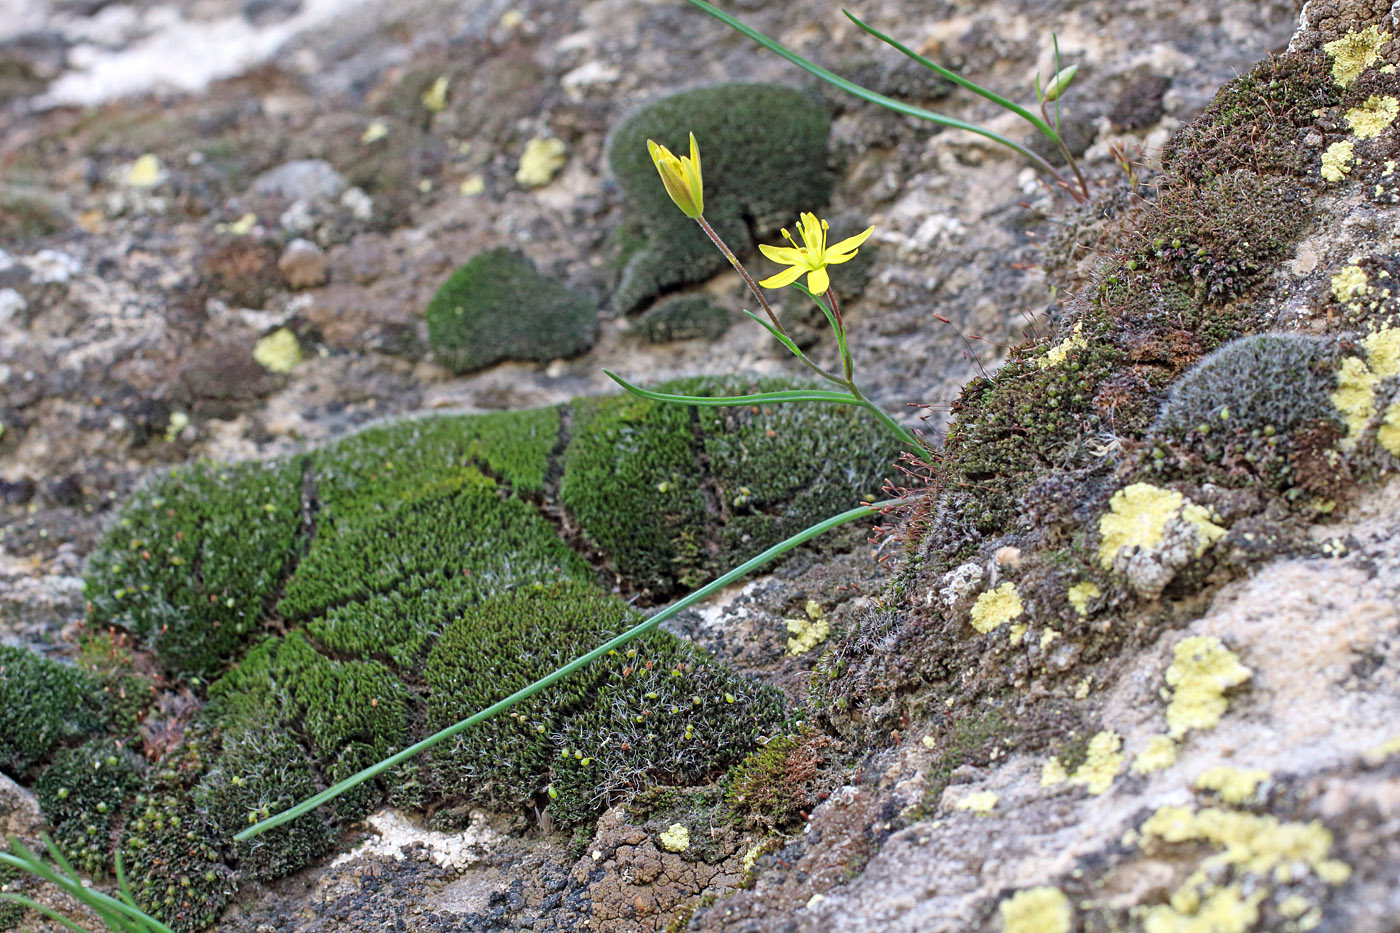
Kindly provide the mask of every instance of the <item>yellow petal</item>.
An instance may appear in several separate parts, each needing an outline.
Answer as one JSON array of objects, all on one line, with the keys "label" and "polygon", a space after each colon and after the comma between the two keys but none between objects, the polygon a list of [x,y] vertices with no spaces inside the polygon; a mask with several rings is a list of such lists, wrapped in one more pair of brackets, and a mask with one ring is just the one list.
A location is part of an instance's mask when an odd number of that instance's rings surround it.
[{"label": "yellow petal", "polygon": [[799,249],[788,247],[771,246],[766,244],[759,244],[759,248],[763,255],[773,261],[784,265],[802,264],[806,256]]},{"label": "yellow petal", "polygon": [[807,282],[809,290],[819,295],[827,291],[829,287],[829,277],[824,267],[820,267],[809,272]]},{"label": "yellow petal", "polygon": [[810,253],[819,258],[823,248],[823,229],[817,217],[810,213],[802,213],[801,218],[801,235]]},{"label": "yellow petal", "polygon": [[648,151],[656,168],[660,171],[663,155],[670,156],[670,152],[650,138],[647,141]]},{"label": "yellow petal", "polygon": [[[864,231],[858,234],[840,241],[827,249],[828,254],[849,252],[854,253],[855,249],[865,242],[873,232],[873,225]],[[827,258],[829,262],[842,262],[852,257],[847,256],[842,259]]]},{"label": "yellow petal", "polygon": [[776,289],[784,287],[795,281],[804,271],[802,267],[794,265],[759,283],[764,288]]}]

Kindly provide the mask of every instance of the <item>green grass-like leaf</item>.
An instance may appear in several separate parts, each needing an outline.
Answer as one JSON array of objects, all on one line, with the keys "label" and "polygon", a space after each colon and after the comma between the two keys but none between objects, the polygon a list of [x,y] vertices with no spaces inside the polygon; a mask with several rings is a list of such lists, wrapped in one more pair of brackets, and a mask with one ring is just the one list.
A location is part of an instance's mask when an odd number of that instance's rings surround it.
[{"label": "green grass-like leaf", "polygon": [[[46,864],[17,838],[11,836],[12,853],[0,852],[0,863],[28,872],[57,887],[96,913],[109,929],[121,933],[174,933],[169,927],[140,910],[136,905],[126,881],[121,856],[117,855],[116,866],[120,900],[87,887],[51,839],[44,837],[44,843],[57,868]],[[84,928],[47,907],[25,896],[5,893],[0,898],[36,910],[75,933],[89,933]]]}]

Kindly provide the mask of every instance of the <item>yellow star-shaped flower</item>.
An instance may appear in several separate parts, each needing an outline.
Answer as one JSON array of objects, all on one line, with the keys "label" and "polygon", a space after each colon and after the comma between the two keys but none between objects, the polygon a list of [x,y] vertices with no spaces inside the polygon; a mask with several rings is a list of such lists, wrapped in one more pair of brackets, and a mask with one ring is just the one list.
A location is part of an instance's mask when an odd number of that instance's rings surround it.
[{"label": "yellow star-shaped flower", "polygon": [[775,289],[789,285],[805,272],[809,290],[816,294],[823,294],[830,287],[826,266],[846,262],[855,256],[858,248],[873,232],[873,226],[856,235],[827,246],[828,221],[818,219],[814,214],[805,212],[800,215],[799,234],[803,243],[800,247],[785,227],[781,233],[792,246],[784,247],[760,244],[759,248],[766,257],[774,261],[791,267],[759,283],[762,287]]}]

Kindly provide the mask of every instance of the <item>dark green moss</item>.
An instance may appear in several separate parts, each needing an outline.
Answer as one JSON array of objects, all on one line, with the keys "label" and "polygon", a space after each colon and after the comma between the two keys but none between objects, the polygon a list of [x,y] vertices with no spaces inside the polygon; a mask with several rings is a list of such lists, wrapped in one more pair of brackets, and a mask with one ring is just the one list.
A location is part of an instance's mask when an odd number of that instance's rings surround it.
[{"label": "dark green moss", "polygon": [[778,735],[751,753],[725,777],[725,804],[731,812],[749,822],[774,830],[796,823],[812,802],[810,780],[821,760],[811,740],[816,736]]},{"label": "dark green moss", "polygon": [[72,666],[49,660],[22,648],[0,644],[0,770],[16,775],[28,774],[61,744],[72,739],[101,732],[108,721],[100,680]]},{"label": "dark green moss", "polygon": [[196,738],[162,760],[149,774],[127,817],[120,849],[137,904],[181,933],[202,931],[217,919],[237,889],[235,874],[222,857],[221,848],[228,839],[207,812],[192,801],[193,785],[205,771],[202,738]]},{"label": "dark green moss", "polygon": [[[696,585],[814,522],[854,505],[862,495],[878,493],[899,451],[874,420],[852,408],[791,405],[691,408],[628,396],[580,400],[575,406],[573,439],[566,452],[561,498],[592,543],[610,554],[619,572],[636,585],[658,594]],[[693,379],[664,384],[659,391],[698,396],[749,394],[795,386],[787,380]]]},{"label": "dark green moss", "polygon": [[663,632],[647,635],[617,654],[596,662],[603,675],[592,704],[571,716],[556,739],[555,756],[550,770],[551,814],[566,826],[593,818],[603,805],[655,783],[696,784],[716,779],[737,757],[781,728],[787,714],[781,692],[757,679],[738,675],[691,645]]},{"label": "dark green moss", "polygon": [[[588,579],[593,572],[531,505],[513,497],[501,498],[496,483],[472,469],[444,479],[425,476],[423,485],[380,503],[378,509],[344,516],[335,522],[334,534],[320,535],[288,584],[278,610],[288,618],[305,619],[319,615],[333,607],[401,590],[411,593],[444,586],[455,577],[467,577],[480,595],[518,583],[563,578]],[[384,642],[384,634],[371,634],[376,641]]]},{"label": "dark green moss", "polygon": [[[877,498],[886,480],[892,477],[901,446],[868,414],[854,407],[799,404],[771,405],[698,409],[705,455],[715,487],[723,522],[717,571],[751,558],[773,544],[821,520],[858,504],[862,498]],[[733,379],[701,394],[759,393],[793,387],[788,380],[761,380],[746,384]]]},{"label": "dark green moss", "polygon": [[[7,932],[16,929],[29,910],[24,905],[5,900],[0,900],[0,931]],[[28,892],[25,886],[27,879],[18,869],[8,865],[0,865],[0,892],[19,894]]]},{"label": "dark green moss", "polygon": [[778,85],[730,84],[678,93],[641,109],[616,127],[609,145],[609,165],[628,201],[628,222],[647,245],[629,257],[612,304],[624,313],[679,285],[702,281],[727,267],[727,262],[700,230],[667,198],[645,145],[649,138],[679,154],[688,154],[688,133],[695,132],[703,163],[705,217],[734,251],[742,256],[754,248],[755,238],[796,222],[798,212],[820,210],[830,196],[832,181],[826,162],[831,117],[821,105],[796,90]]},{"label": "dark green moss", "polygon": [[[602,801],[662,780],[685,782],[712,775],[784,718],[785,705],[777,691],[729,671],[699,651],[665,633],[652,633],[516,707],[504,716],[468,730],[434,755],[434,767],[444,789],[480,802],[515,808],[544,794],[556,823],[567,826],[592,817]],[[641,621],[623,602],[586,585],[523,588],[482,603],[449,625],[430,656],[424,675],[429,685],[427,729],[438,729],[474,713],[571,660],[586,646],[597,645]]]},{"label": "dark green moss", "polygon": [[111,866],[112,830],[124,803],[140,784],[145,765],[141,758],[108,738],[99,738],[78,747],[60,751],[35,785],[35,792],[54,839],[67,858],[89,875],[103,876]]},{"label": "dark green moss", "polygon": [[558,439],[559,409],[550,407],[472,415],[446,415],[401,420],[365,429],[314,454],[314,466],[323,522],[343,515],[381,509],[384,503],[433,479],[464,473],[473,466],[501,481],[519,495],[539,496],[543,491],[548,458]]},{"label": "dark green moss", "polygon": [[[618,571],[639,588],[667,593],[677,585],[694,586],[707,577],[713,557],[706,547],[707,507],[702,491],[703,475],[696,454],[691,409],[627,395],[580,399],[574,404],[573,436],[566,451],[560,499],[581,526],[590,543],[609,552]],[[661,391],[686,392],[697,387],[694,380],[668,384]]]},{"label": "dark green moss", "polygon": [[[531,586],[497,596],[467,610],[447,626],[430,654],[423,673],[428,685],[427,730],[436,731],[486,707],[565,664],[584,651],[627,629],[633,618],[623,603],[584,584],[562,583],[547,587]],[[444,789],[486,803],[516,808],[543,789],[553,736],[569,713],[588,702],[603,674],[597,665],[578,673],[557,686],[513,707],[508,713],[466,731],[433,752],[434,769]]]},{"label": "dark green moss", "polygon": [[430,343],[440,362],[460,374],[508,360],[546,361],[578,355],[592,346],[598,334],[595,302],[540,274],[524,253],[506,247],[479,254],[455,271],[434,295],[426,310]]},{"label": "dark green moss", "polygon": [[1244,295],[1261,281],[1290,249],[1312,216],[1311,197],[1301,185],[1279,176],[1263,176],[1242,169],[1212,176],[1196,184],[1181,184],[1164,190],[1156,207],[1142,228],[1144,244],[1138,256],[1127,261],[1129,271],[1146,262],[1156,267],[1158,285],[1172,280],[1192,289],[1197,302],[1224,302]]},{"label": "dark green moss", "polygon": [[375,661],[335,661],[318,652],[301,631],[293,631],[284,638],[270,640],[257,647],[240,665],[211,687],[209,714],[227,732],[240,732],[273,725],[299,732],[317,757],[327,758],[354,742],[369,744],[384,756],[407,732],[408,690],[387,668]]},{"label": "dark green moss", "polygon": [[84,587],[93,631],[115,624],[134,634],[143,648],[153,651],[167,674],[208,679],[222,671],[260,631],[258,625],[300,552],[304,530],[301,462],[294,460],[220,466],[201,464],[177,470],[136,494],[122,510],[90,557]]},{"label": "dark green moss", "polygon": [[[192,799],[199,812],[213,824],[213,839],[223,840],[225,846],[233,834],[316,793],[319,789],[313,775],[313,762],[305,749],[285,732],[273,727],[253,729],[225,737],[221,754],[201,781],[193,788]],[[249,841],[236,844],[234,854],[240,875],[260,880],[273,879],[291,873],[327,851],[335,837],[335,830],[323,812],[312,813]]]},{"label": "dark green moss", "polygon": [[700,339],[713,340],[723,335],[729,327],[729,314],[701,295],[684,295],[659,301],[644,314],[638,323],[638,331],[644,340],[650,343],[662,343],[671,341]]}]

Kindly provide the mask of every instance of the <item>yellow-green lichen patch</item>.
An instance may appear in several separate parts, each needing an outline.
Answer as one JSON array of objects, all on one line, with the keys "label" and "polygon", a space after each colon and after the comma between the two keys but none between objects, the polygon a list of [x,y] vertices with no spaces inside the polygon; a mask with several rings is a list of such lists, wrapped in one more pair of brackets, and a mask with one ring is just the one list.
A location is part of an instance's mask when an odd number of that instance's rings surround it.
[{"label": "yellow-green lichen patch", "polygon": [[1376,410],[1375,389],[1378,378],[1362,359],[1348,356],[1342,363],[1337,373],[1337,386],[1330,396],[1331,401],[1347,426],[1348,433],[1339,443],[1343,449],[1353,449]]},{"label": "yellow-green lichen patch", "polygon": [[1069,776],[1063,764],[1057,756],[1053,756],[1043,763],[1040,782],[1042,787],[1056,786],[1067,781]]},{"label": "yellow-green lichen patch", "polygon": [[517,183],[529,187],[536,187],[548,184],[555,174],[565,164],[565,144],[557,138],[536,137],[529,141],[521,158],[515,177]]},{"label": "yellow-green lichen patch", "polygon": [[[1204,899],[1190,896],[1180,897],[1174,896],[1170,905],[1158,905],[1148,910],[1143,920],[1143,933],[1247,933],[1259,920],[1258,906],[1268,892],[1257,890],[1246,897],[1237,884],[1211,891]],[[1181,904],[1177,901],[1194,902]]]},{"label": "yellow-green lichen patch", "polygon": [[1318,820],[1309,823],[1280,821],[1277,817],[1217,808],[1194,811],[1188,807],[1172,806],[1160,809],[1141,826],[1141,838],[1171,844],[1192,843],[1209,845],[1217,850],[1205,858],[1169,899],[1169,904],[1152,907],[1144,916],[1144,930],[1153,933],[1206,930],[1239,933],[1251,929],[1258,919],[1257,906],[1270,892],[1270,885],[1294,885],[1310,875],[1331,886],[1345,882],[1351,875],[1350,866],[1329,856],[1334,837]]},{"label": "yellow-green lichen patch", "polygon": [[830,633],[830,625],[820,605],[813,600],[808,600],[805,608],[806,618],[785,619],[785,623],[788,634],[787,647],[789,655],[798,655],[808,652],[826,640]]},{"label": "yellow-green lichen patch", "polygon": [[125,175],[125,182],[128,186],[136,188],[149,188],[160,184],[166,176],[159,158],[155,154],[147,153],[137,158],[127,167]]},{"label": "yellow-green lichen patch", "polygon": [[987,791],[981,791],[969,794],[961,799],[954,805],[957,810],[973,812],[979,814],[990,814],[995,808],[999,798],[995,792]]},{"label": "yellow-green lichen patch", "polygon": [[1169,523],[1179,517],[1195,529],[1197,538],[1195,552],[1197,558],[1227,531],[1214,523],[1209,510],[1188,500],[1179,492],[1140,482],[1129,485],[1113,494],[1109,503],[1110,510],[1101,517],[1099,524],[1101,539],[1099,558],[1103,569],[1112,569],[1120,551],[1151,551],[1164,540]]},{"label": "yellow-green lichen patch", "polygon": [[1332,182],[1338,182],[1342,180],[1350,173],[1354,156],[1354,148],[1355,144],[1353,140],[1343,140],[1331,144],[1323,154],[1320,172],[1323,179]]},{"label": "yellow-green lichen patch", "polygon": [[1071,905],[1066,895],[1056,887],[1041,886],[1018,892],[1000,903],[999,909],[1005,933],[1067,933],[1071,928],[1073,917]]},{"label": "yellow-green lichen patch", "polygon": [[1028,628],[1028,624],[1024,623],[1014,623],[1010,629],[1010,641],[1013,646],[1018,646],[1022,640]]},{"label": "yellow-green lichen patch", "polygon": [[1193,503],[1189,503],[1183,508],[1181,516],[1184,521],[1195,529],[1197,533],[1195,556],[1199,557],[1214,543],[1227,534],[1226,529],[1214,523],[1212,513],[1206,507]]},{"label": "yellow-green lichen patch", "polygon": [[1067,598],[1070,604],[1081,617],[1088,617],[1088,602],[1102,595],[1100,588],[1093,581],[1082,581],[1070,587],[1067,593]]},{"label": "yellow-green lichen patch", "polygon": [[1194,787],[1198,790],[1214,791],[1223,801],[1234,804],[1242,804],[1253,798],[1260,785],[1270,777],[1269,772],[1259,769],[1244,769],[1227,766],[1220,766],[1206,771],[1199,775],[1194,783]]},{"label": "yellow-green lichen patch", "polygon": [[374,121],[367,126],[360,138],[360,142],[365,145],[368,145],[386,138],[389,134],[389,128],[387,124],[381,121]]},{"label": "yellow-green lichen patch", "polygon": [[662,846],[666,851],[677,853],[685,851],[689,848],[690,841],[688,829],[683,824],[675,823],[660,834],[659,839]]},{"label": "yellow-green lichen patch", "polygon": [[1088,340],[1082,335],[1083,323],[1078,321],[1072,329],[1069,336],[1054,346],[1035,362],[1040,369],[1044,369],[1062,364],[1073,350],[1087,348]]},{"label": "yellow-green lichen patch", "polygon": [[1092,688],[1093,680],[1093,675],[1088,675],[1081,680],[1076,686],[1074,694],[1074,698],[1078,700],[1082,700],[1087,698]]},{"label": "yellow-green lichen patch", "polygon": [[1378,135],[1400,115],[1400,99],[1387,95],[1373,95],[1365,101],[1361,107],[1348,110],[1346,119],[1354,134],[1359,138],[1372,138]]},{"label": "yellow-green lichen patch", "polygon": [[1061,633],[1053,629],[1047,629],[1042,635],[1040,641],[1040,648],[1043,650],[1061,636]]},{"label": "yellow-green lichen patch", "polygon": [[1021,615],[1024,609],[1023,605],[1014,583],[1007,581],[994,590],[982,593],[978,598],[971,610],[971,623],[978,632],[985,634],[994,630],[1003,624]]},{"label": "yellow-green lichen patch", "polygon": [[1369,280],[1366,272],[1359,265],[1352,263],[1331,278],[1331,290],[1334,297],[1340,302],[1344,303],[1365,295],[1370,291]]},{"label": "yellow-green lichen patch", "polygon": [[1177,744],[1170,736],[1162,734],[1153,736],[1135,758],[1131,767],[1133,772],[1139,774],[1146,774],[1165,769],[1175,764],[1177,759]]},{"label": "yellow-green lichen patch", "polygon": [[1340,87],[1347,87],[1379,58],[1380,47],[1391,38],[1391,33],[1382,30],[1375,24],[1363,30],[1350,33],[1324,45],[1323,50],[1333,59],[1332,74],[1334,80]]},{"label": "yellow-green lichen patch", "polygon": [[441,75],[433,81],[421,95],[420,100],[424,107],[430,112],[435,114],[441,112],[447,104],[449,85],[449,76]]},{"label": "yellow-green lichen patch", "polygon": [[1382,327],[1369,334],[1363,341],[1369,367],[1376,377],[1382,379],[1400,375],[1400,327]]},{"label": "yellow-green lichen patch", "polygon": [[287,373],[302,361],[302,352],[295,334],[289,329],[284,327],[260,339],[254,347],[253,356],[258,363],[271,372]]},{"label": "yellow-green lichen patch", "polygon": [[1165,679],[1172,692],[1166,715],[1170,736],[1178,740],[1191,729],[1204,730],[1214,728],[1228,707],[1227,691],[1248,681],[1253,673],[1215,636],[1192,636],[1183,639],[1175,647],[1173,663],[1167,669]]},{"label": "yellow-green lichen patch", "polygon": [[1092,737],[1089,743],[1085,760],[1076,771],[1070,782],[1084,785],[1091,795],[1099,795],[1107,791],[1115,778],[1122,769],[1125,759],[1121,752],[1122,738],[1116,732],[1104,731]]}]

